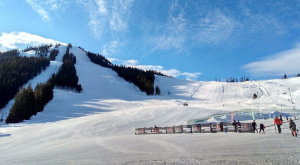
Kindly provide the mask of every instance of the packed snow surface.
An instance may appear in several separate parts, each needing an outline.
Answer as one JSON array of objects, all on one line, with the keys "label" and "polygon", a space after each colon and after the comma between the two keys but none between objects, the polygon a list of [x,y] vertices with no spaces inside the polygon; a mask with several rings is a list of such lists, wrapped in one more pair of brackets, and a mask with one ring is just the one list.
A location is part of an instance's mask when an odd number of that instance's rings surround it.
[{"label": "packed snow surface", "polygon": [[[134,128],[140,127],[165,126],[171,126],[185,124],[190,121],[220,114],[225,114],[218,117],[211,117],[205,122],[216,122],[229,119],[232,111],[236,113],[243,112],[233,117],[238,117],[241,122],[251,122],[250,111],[253,110],[256,115],[268,116],[269,112],[281,112],[292,117],[294,113],[299,113],[300,91],[300,78],[295,78],[259,81],[253,81],[234,83],[189,81],[159,76],[155,76],[155,84],[160,87],[162,94],[158,96],[148,96],[132,84],[119,77],[114,71],[92,63],[83,51],[78,48],[74,47],[69,50],[76,55],[77,61],[75,65],[80,83],[83,89],[82,93],[77,93],[69,89],[54,88],[54,99],[47,104],[43,112],[39,113],[30,120],[16,124],[0,124],[0,146],[1,164],[300,164],[300,146],[299,138],[292,137],[288,128],[288,122],[282,125],[282,134],[275,134],[274,127],[268,127],[265,134],[241,133],[174,134],[144,135],[134,135]],[[30,81],[33,87],[39,82],[45,82],[60,66],[66,47],[61,45],[56,61],[52,61],[49,67],[39,75]],[[8,113],[14,101],[12,100],[0,111]],[[263,123],[268,126],[272,121],[262,118],[257,120],[257,124]],[[254,93],[258,95],[258,99],[252,99]],[[300,122],[296,119],[296,124],[300,126]],[[186,102],[189,106],[182,106]]]}]

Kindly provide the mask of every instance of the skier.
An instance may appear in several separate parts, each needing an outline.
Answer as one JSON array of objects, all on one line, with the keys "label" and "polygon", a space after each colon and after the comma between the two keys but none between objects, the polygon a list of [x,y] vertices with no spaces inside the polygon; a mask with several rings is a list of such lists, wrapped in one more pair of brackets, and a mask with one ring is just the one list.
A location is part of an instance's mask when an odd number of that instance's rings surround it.
[{"label": "skier", "polygon": [[264,128],[265,128],[264,124],[260,124],[260,131],[259,132],[260,134],[262,129],[264,134],[265,133]]},{"label": "skier", "polygon": [[232,124],[235,128],[234,132],[236,133],[237,131],[237,124],[235,120],[234,121]]},{"label": "skier", "polygon": [[290,117],[289,129],[290,128],[292,136],[293,136],[297,137],[296,126],[296,125]]},{"label": "skier", "polygon": [[255,133],[255,129],[258,134],[258,130],[256,129],[257,125],[255,121],[256,120],[253,120],[252,125],[252,133]]},{"label": "skier", "polygon": [[281,120],[276,116],[274,120],[274,124],[276,124],[277,125],[278,133],[281,133],[281,128],[280,127],[282,124],[282,120]]},{"label": "skier", "polygon": [[221,131],[222,133],[223,131],[223,122],[220,122],[219,124]]}]

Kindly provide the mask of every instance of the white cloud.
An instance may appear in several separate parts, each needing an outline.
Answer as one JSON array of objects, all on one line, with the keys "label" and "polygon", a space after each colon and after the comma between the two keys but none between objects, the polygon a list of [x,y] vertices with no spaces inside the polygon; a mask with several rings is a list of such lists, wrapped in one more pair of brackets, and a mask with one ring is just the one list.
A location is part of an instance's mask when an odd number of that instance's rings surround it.
[{"label": "white cloud", "polygon": [[90,19],[89,26],[93,32],[94,36],[98,38],[102,36],[103,32],[109,27],[112,32],[112,34],[114,34],[113,32],[122,32],[126,30],[127,28],[127,22],[129,18],[130,14],[130,10],[133,0],[115,0],[111,1],[101,0],[77,0],[78,3],[82,5],[89,14],[90,15]]},{"label": "white cloud", "polygon": [[197,35],[194,35],[193,39],[197,41],[198,43],[203,44],[216,44],[220,43],[220,42],[228,39],[232,34],[234,30],[238,23],[233,19],[230,16],[226,16],[224,13],[217,9],[208,12],[205,17],[199,19],[198,22],[197,27],[194,33]]},{"label": "white cloud", "polygon": [[123,63],[125,65],[134,66],[138,64],[138,61],[136,60],[128,60]]},{"label": "white cloud", "polygon": [[131,59],[133,60],[129,60],[123,61],[118,59],[112,58],[107,59],[111,61],[111,62],[114,61],[126,66],[133,67],[145,70],[154,70],[162,73],[169,76],[176,77],[183,77],[186,79],[190,80],[197,79],[202,73],[197,72],[193,73],[185,72],[183,73],[178,70],[173,68],[173,69],[166,70],[163,66],[157,65],[137,65],[139,62],[137,60]]},{"label": "white cloud", "polygon": [[253,62],[242,66],[242,69],[244,69],[250,73],[255,76],[275,76],[273,75],[279,76],[283,76],[285,73],[289,75],[293,74],[297,74],[300,73],[300,67],[299,63],[300,59],[300,43],[299,43],[292,49],[288,50],[272,55],[269,56],[265,58],[261,61]]},{"label": "white cloud", "polygon": [[110,44],[105,44],[102,51],[102,55],[107,56],[112,54],[116,52],[117,52],[118,45],[119,46],[121,46],[121,44],[117,41],[116,40],[109,43]]},{"label": "white cloud", "polygon": [[46,0],[48,1],[40,0],[26,0],[26,1],[32,8],[34,10],[41,16],[44,21],[48,21],[51,20],[50,13],[52,11],[56,11],[60,9],[64,10],[64,5],[65,7],[68,2],[68,0]]},{"label": "white cloud", "polygon": [[186,72],[182,73],[182,72],[178,70],[173,68],[174,69],[168,69],[170,70],[163,69],[165,68],[159,65],[133,65],[131,66],[146,70],[155,70],[162,73],[167,75],[170,76],[178,78],[179,77],[183,77],[188,80],[194,80],[198,78],[202,73],[197,72],[193,73]]},{"label": "white cloud", "polygon": [[186,77],[186,79],[191,80],[196,79],[199,75],[200,77],[201,73],[191,73],[185,72],[180,75],[182,75]]},{"label": "white cloud", "polygon": [[82,6],[83,6],[87,13],[89,13],[90,19],[88,25],[92,31],[95,37],[97,37],[97,38],[101,36],[105,27],[107,26],[107,17],[109,13],[108,14],[107,3],[103,0],[77,0],[77,4],[78,3]]},{"label": "white cloud", "polygon": [[[169,12],[168,20],[161,28],[165,29],[162,34],[154,37],[151,37],[152,42],[156,44],[155,45],[151,50],[151,51],[160,50],[168,50],[172,49],[183,50],[183,45],[185,42],[187,37],[185,32],[186,30],[186,25],[187,23],[184,17],[184,9],[180,6],[178,5],[178,1],[174,1],[171,6]],[[161,30],[163,29],[158,29]]]},{"label": "white cloud", "polygon": [[229,14],[217,8],[211,8],[201,3],[199,5],[204,5],[202,10],[197,9],[198,13],[190,13],[189,9],[186,13],[185,8],[188,2],[184,4],[179,4],[178,1],[173,1],[173,2],[169,9],[169,13],[167,21],[160,24],[150,24],[144,23],[144,29],[150,29],[146,26],[154,26],[153,29],[157,29],[154,34],[156,33],[160,35],[149,34],[150,37],[146,36],[146,41],[151,41],[154,45],[151,50],[151,52],[158,50],[169,50],[173,49],[177,50],[182,51],[188,50],[189,47],[194,47],[200,45],[204,45],[211,44],[216,45],[223,41],[227,40],[234,35],[236,28],[240,27],[240,23]]},{"label": "white cloud", "polygon": [[51,39],[50,39],[24,32],[12,32],[10,33],[1,33],[0,40],[0,50],[3,51],[11,49],[15,49],[19,48],[19,46],[31,45],[38,46],[36,45],[47,44],[53,44],[58,43],[65,44]]},{"label": "white cloud", "polygon": [[97,0],[95,1],[98,7],[98,12],[102,14],[106,14],[108,11],[106,6],[106,2],[105,2],[102,0]]},{"label": "white cloud", "polygon": [[34,10],[41,16],[44,21],[50,20],[50,17],[47,11],[35,0],[26,0],[26,1],[32,8]]},{"label": "white cloud", "polygon": [[114,4],[112,8],[110,19],[110,28],[115,31],[122,31],[127,29],[127,27],[128,15],[130,14],[130,10],[133,0],[116,0],[118,1],[114,1]]},{"label": "white cloud", "polygon": [[118,59],[114,58],[106,58],[111,62],[123,63],[122,62],[122,61]]}]

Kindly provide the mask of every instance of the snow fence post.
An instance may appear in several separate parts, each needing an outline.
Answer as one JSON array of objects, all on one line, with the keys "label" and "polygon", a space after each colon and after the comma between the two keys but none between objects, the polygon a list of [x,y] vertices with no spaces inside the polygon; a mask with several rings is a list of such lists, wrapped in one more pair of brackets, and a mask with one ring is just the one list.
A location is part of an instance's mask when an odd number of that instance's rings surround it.
[{"label": "snow fence post", "polygon": [[192,126],[190,125],[183,125],[183,133],[192,133]]}]

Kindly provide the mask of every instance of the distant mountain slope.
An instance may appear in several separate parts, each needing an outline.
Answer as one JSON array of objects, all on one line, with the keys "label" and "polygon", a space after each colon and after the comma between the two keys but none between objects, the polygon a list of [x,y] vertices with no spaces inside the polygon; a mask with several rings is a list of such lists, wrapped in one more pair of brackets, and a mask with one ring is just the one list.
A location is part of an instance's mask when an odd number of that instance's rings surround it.
[{"label": "distant mountain slope", "polygon": [[[253,109],[267,109],[275,107],[282,107],[286,109],[300,108],[297,102],[300,102],[299,98],[300,84],[300,77],[285,79],[280,79],[256,81],[236,82],[229,83],[225,82],[203,82],[183,80],[174,79],[166,77],[156,76],[155,85],[157,85],[161,88],[162,94],[167,96],[168,91],[174,96],[185,99],[186,102],[190,102],[194,105],[195,104],[200,107],[206,107],[212,109],[230,110]],[[257,94],[258,98],[253,100],[253,94]],[[292,95],[292,101],[296,104],[292,104],[290,100]],[[289,90],[290,87],[291,97]]]},{"label": "distant mountain slope", "polygon": [[[288,88],[290,88],[291,94],[295,103],[300,102],[299,94],[300,88],[300,78],[295,78],[259,81],[235,82],[231,83],[223,82],[204,82],[183,80],[155,75],[155,85],[159,86],[161,90],[161,96],[148,96],[142,92],[134,85],[125,81],[124,79],[119,77],[112,69],[102,67],[91,62],[84,51],[76,47],[71,47],[70,52],[76,56],[77,62],[75,65],[79,79],[79,84],[81,84],[83,89],[82,93],[74,93],[66,89],[54,88],[54,99],[47,104],[44,111],[33,118],[32,122],[54,121],[83,116],[95,113],[112,111],[125,109],[128,110],[134,110],[139,109],[136,113],[141,113],[140,108],[146,103],[149,107],[148,103],[157,100],[152,106],[154,110],[165,111],[164,109],[174,109],[174,113],[168,110],[169,115],[164,117],[164,124],[172,124],[181,123],[192,118],[196,118],[203,115],[204,108],[208,114],[227,111],[249,109],[276,109],[282,108],[287,109],[300,108],[298,104],[291,104]],[[66,46],[60,46],[58,55],[56,61],[52,61],[49,68],[29,82],[34,87],[39,82],[45,82],[52,73],[56,72],[61,64],[62,57],[66,50]],[[12,100],[1,112],[8,112],[14,100]],[[154,111],[145,107],[146,114],[149,115]],[[258,95],[258,99],[252,99],[254,93]],[[181,107],[184,102],[188,103],[188,107]],[[186,116],[176,116],[179,112]],[[201,114],[196,113],[201,110]],[[189,112],[188,116],[185,112]]]}]

